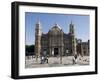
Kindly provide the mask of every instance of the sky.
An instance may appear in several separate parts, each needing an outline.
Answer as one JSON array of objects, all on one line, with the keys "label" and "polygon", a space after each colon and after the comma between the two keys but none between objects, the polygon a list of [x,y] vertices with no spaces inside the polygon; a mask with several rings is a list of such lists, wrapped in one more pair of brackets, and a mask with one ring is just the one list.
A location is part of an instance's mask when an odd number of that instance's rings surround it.
[{"label": "sky", "polygon": [[74,25],[76,38],[81,39],[82,39],[83,42],[87,41],[89,38],[89,24],[90,20],[89,15],[82,15],[66,14],[61,14],[45,13],[39,13],[29,12],[25,12],[25,41],[26,45],[31,45],[35,43],[35,26],[38,20],[40,21],[42,27],[42,31],[43,33],[47,33],[55,24],[56,23],[60,26],[64,33],[69,33],[69,25],[71,22],[71,20]]}]

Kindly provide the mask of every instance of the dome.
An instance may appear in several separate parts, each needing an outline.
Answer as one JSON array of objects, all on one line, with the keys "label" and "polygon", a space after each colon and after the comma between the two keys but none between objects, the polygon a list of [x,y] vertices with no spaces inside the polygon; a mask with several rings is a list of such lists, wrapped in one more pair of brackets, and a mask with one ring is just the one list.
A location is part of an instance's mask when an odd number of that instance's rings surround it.
[{"label": "dome", "polygon": [[55,23],[54,27],[56,27],[60,29],[61,31],[61,27],[57,24]]},{"label": "dome", "polygon": [[55,34],[56,35],[61,33],[62,31],[61,27],[57,24],[55,24],[50,30],[49,32],[52,34]]}]

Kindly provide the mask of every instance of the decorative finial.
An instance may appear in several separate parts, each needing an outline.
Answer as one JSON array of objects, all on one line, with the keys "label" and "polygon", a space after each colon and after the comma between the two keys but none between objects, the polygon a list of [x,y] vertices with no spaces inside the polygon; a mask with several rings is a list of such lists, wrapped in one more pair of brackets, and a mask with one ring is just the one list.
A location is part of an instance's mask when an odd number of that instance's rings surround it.
[{"label": "decorative finial", "polygon": [[39,18],[37,18],[36,27],[37,28],[41,29],[41,24]]},{"label": "decorative finial", "polygon": [[37,24],[40,24],[40,20],[38,16],[37,20]]}]

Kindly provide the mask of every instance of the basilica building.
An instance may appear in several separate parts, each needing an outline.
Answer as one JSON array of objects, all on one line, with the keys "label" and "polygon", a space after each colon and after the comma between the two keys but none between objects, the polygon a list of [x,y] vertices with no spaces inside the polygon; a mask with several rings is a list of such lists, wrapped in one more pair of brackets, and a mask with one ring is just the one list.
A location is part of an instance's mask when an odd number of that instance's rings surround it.
[{"label": "basilica building", "polygon": [[35,28],[35,53],[37,57],[38,55],[38,57],[42,55],[55,56],[71,56],[76,54],[80,55],[79,54],[83,56],[84,55],[89,55],[89,40],[88,40],[85,42],[84,42],[80,39],[77,38],[75,34],[75,28],[73,23],[71,22],[69,25],[69,31],[68,33],[64,32],[63,31],[59,25],[58,24],[54,24],[52,28],[48,30],[48,33],[43,33],[42,31],[42,27],[40,22],[37,22]]}]

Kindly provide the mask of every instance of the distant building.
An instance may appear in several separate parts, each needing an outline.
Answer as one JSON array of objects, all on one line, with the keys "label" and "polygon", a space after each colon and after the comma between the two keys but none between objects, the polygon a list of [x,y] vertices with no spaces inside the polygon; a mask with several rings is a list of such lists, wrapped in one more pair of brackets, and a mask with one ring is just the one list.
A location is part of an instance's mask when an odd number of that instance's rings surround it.
[{"label": "distant building", "polygon": [[79,54],[83,56],[83,55],[88,56],[89,56],[89,40],[86,42],[82,42],[82,40],[80,39],[78,39],[77,46],[77,54]]},{"label": "distant building", "polygon": [[36,23],[35,32],[35,54],[38,56],[43,55],[41,54],[52,56],[65,56],[63,55],[69,56],[77,54],[84,55],[89,55],[89,43],[87,42],[82,42],[82,40],[79,42],[75,35],[74,23],[73,25],[72,21],[69,26],[69,33],[64,33],[60,26],[57,24],[54,25],[48,32],[49,33],[44,34],[42,31],[41,23],[39,22]]}]

